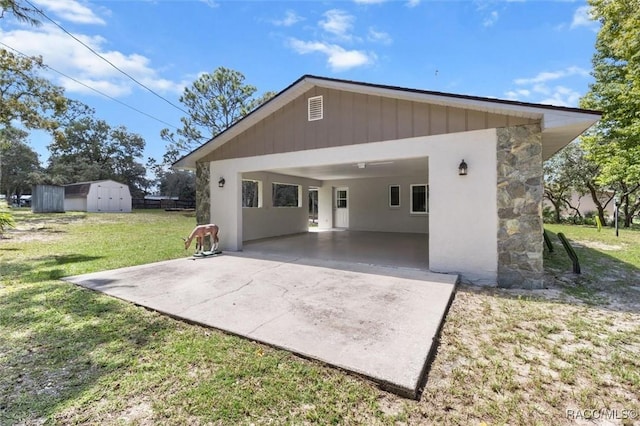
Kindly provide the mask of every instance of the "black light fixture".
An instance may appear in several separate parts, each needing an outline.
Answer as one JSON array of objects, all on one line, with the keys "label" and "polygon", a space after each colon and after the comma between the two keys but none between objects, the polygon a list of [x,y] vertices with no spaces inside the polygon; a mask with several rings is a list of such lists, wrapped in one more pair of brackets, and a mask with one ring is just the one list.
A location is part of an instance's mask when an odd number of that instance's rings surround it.
[{"label": "black light fixture", "polygon": [[225,179],[222,177],[221,176],[218,182],[218,186],[221,188],[223,188],[225,184]]},{"label": "black light fixture", "polygon": [[467,163],[463,159],[460,164],[458,168],[459,174],[461,176],[465,176],[467,175],[468,167]]}]

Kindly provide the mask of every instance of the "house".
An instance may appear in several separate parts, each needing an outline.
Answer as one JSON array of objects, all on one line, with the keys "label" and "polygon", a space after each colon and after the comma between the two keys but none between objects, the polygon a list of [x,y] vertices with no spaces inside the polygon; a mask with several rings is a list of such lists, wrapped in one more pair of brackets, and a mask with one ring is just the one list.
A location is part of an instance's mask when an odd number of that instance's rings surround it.
[{"label": "house", "polygon": [[[196,170],[198,222],[213,221],[219,225],[222,250],[241,250],[245,241],[308,231],[307,197],[310,187],[318,191],[318,227],[376,231],[422,235],[430,271],[456,273],[471,281],[509,287],[539,288],[543,286],[542,239],[543,162],[598,121],[601,113],[586,110],[412,89],[305,75],[260,107],[174,164],[176,168]],[[258,202],[243,208],[243,187],[248,184],[258,190]],[[285,192],[287,197],[274,196]]]},{"label": "house", "polygon": [[[582,194],[576,191],[572,191],[568,201],[570,202],[570,206],[563,203],[561,211],[561,216],[565,218],[569,218],[577,215],[576,210],[584,217],[590,214],[597,216],[598,209],[590,193]],[[610,191],[603,191],[596,194],[604,209],[605,218],[613,218],[615,213],[615,206],[614,199],[615,193]],[[554,207],[550,200],[545,197],[542,208],[547,207],[553,211]]]},{"label": "house", "polygon": [[132,199],[128,185],[123,184],[112,180],[102,180],[64,185],[64,210],[69,211],[108,212],[131,212],[132,208]]}]

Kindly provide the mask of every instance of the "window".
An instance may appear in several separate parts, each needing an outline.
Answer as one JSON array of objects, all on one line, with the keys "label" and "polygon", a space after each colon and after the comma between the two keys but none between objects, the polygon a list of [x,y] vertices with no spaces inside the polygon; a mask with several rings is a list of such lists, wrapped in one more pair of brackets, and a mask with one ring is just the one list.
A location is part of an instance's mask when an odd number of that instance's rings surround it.
[{"label": "window", "polygon": [[410,213],[412,214],[428,214],[428,185],[424,184],[411,184],[410,203],[411,208]]},{"label": "window", "polygon": [[389,207],[395,208],[400,207],[400,185],[389,185]]},{"label": "window", "polygon": [[242,180],[242,207],[253,208],[262,207],[262,182],[255,180]]},{"label": "window", "polygon": [[272,183],[272,199],[274,207],[300,207],[299,201],[300,201],[300,185]]},{"label": "window", "polygon": [[323,119],[323,96],[312,97],[308,98],[308,121],[314,121]]},{"label": "window", "polygon": [[339,208],[347,208],[347,198],[348,200],[347,190],[337,190],[336,193],[336,207]]}]

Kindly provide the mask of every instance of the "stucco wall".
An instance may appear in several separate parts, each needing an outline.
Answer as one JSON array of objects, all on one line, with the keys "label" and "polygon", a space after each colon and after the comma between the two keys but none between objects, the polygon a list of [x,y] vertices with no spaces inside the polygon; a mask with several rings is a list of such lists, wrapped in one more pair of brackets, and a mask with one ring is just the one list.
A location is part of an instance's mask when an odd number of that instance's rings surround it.
[{"label": "stucco wall", "polygon": [[[497,238],[498,232],[496,198],[497,188],[496,129],[421,137],[313,150],[216,161],[211,162],[211,176],[217,180],[222,175],[226,181],[225,189],[211,184],[211,216],[221,228],[221,249],[226,250],[238,250],[242,248],[243,234],[243,213],[241,205],[241,189],[242,175],[267,168],[276,169],[317,166],[335,163],[360,161],[372,162],[408,158],[429,157],[430,212],[429,217],[429,268],[438,272],[460,273],[466,278],[479,283],[495,284],[497,279]],[[463,158],[469,165],[469,176],[458,176],[458,165]],[[329,193],[321,188],[320,197],[325,197]]]},{"label": "stucco wall", "polygon": [[[348,209],[349,213],[349,230],[366,231],[424,233],[428,233],[428,215],[410,215],[410,184],[427,184],[427,162],[425,158],[425,172],[424,176],[404,177],[388,177],[364,179],[352,179],[324,181],[323,187],[331,188],[331,195],[334,187],[348,187],[349,191]],[[401,207],[389,207],[389,186],[392,184],[400,185]],[[321,207],[323,215],[319,215],[319,226],[324,227],[331,227],[330,223],[332,218],[333,209],[325,209]],[[321,205],[327,202],[333,207],[332,196],[327,200],[320,200]]]},{"label": "stucco wall", "polygon": [[[497,277],[497,241],[496,174],[496,131],[492,130],[469,132],[462,134],[452,134],[433,140],[429,145],[429,181],[430,185],[429,244],[429,263],[431,271],[440,272],[459,272],[463,277],[479,284],[495,285]],[[458,166],[463,158],[468,165],[468,176],[458,175]]]},{"label": "stucco wall", "polygon": [[[242,208],[243,224],[242,233],[244,241],[276,236],[292,234],[308,231],[308,189],[309,185],[318,185],[317,181],[297,177],[265,172],[255,172],[253,173],[244,173],[241,178],[261,181],[263,190],[262,199],[262,207],[248,207]],[[279,183],[301,185],[301,195],[299,201],[300,207],[274,207],[272,201],[272,183]]]}]

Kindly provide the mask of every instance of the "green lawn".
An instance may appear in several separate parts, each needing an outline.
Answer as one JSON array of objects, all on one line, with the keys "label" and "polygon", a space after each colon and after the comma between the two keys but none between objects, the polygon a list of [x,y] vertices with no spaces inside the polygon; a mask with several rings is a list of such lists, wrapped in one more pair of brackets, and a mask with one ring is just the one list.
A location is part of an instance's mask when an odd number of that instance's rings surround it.
[{"label": "green lawn", "polygon": [[585,274],[575,278],[561,246],[546,256],[548,290],[528,291],[461,286],[442,331],[441,341],[420,401],[410,401],[382,391],[366,380],[294,355],[209,329],[186,324],[147,310],[58,280],[59,277],[186,256],[181,240],[196,224],[193,215],[178,212],[138,211],[131,214],[94,214],[76,213],[36,215],[22,209],[15,212],[17,226],[0,243],[0,424],[483,424],[571,424],[566,409],[640,410],[640,232],[623,230],[617,239],[609,228],[598,234],[593,227],[549,226],[550,233],[563,232],[576,243]]}]

